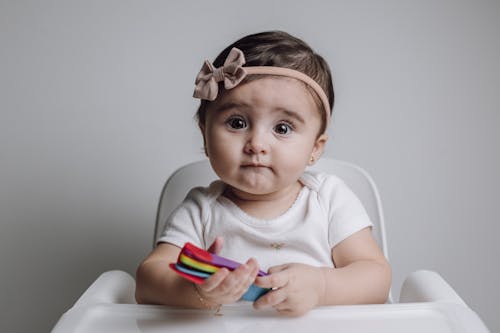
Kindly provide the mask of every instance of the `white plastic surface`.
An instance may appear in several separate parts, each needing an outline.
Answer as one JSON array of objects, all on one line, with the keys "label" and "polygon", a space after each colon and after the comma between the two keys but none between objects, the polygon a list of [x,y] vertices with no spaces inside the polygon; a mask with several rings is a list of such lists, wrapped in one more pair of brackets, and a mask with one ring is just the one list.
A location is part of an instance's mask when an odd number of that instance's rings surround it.
[{"label": "white plastic surface", "polygon": [[436,301],[445,302],[452,302],[457,304],[466,305],[465,303],[450,285],[438,274],[436,272],[424,270],[420,270],[409,275],[405,280],[402,286],[400,296],[400,303],[411,302],[432,302]]},{"label": "white plastic surface", "polygon": [[109,271],[104,273],[96,279],[93,283],[82,295],[75,304],[75,307],[88,305],[98,303],[109,303],[120,304],[118,303],[130,304],[135,303],[135,280],[126,272],[116,270],[114,271]]},{"label": "white plastic surface", "polygon": [[262,311],[254,311],[249,302],[242,302],[235,305],[222,307],[221,315],[215,315],[213,311],[193,310],[151,305],[122,304],[131,300],[135,287],[132,277],[124,272],[112,271],[103,274],[94,282],[73,307],[60,318],[52,333],[81,332],[89,333],[100,332],[198,332],[211,333],[234,332],[349,332],[382,332],[387,333],[398,332],[417,333],[415,332],[485,333],[489,332],[477,315],[459,299],[450,298],[450,291],[454,293],[453,289],[438,275],[432,272],[418,272],[411,275],[408,281],[418,281],[432,284],[421,295],[414,293],[415,298],[425,294],[432,302],[353,306],[322,307],[313,310],[305,316],[298,318],[290,318],[279,316],[274,310]]},{"label": "white plastic surface", "polygon": [[452,303],[409,303],[377,305],[326,307],[316,309],[302,317],[296,318],[283,317],[272,311],[254,311],[249,304],[238,306],[228,306],[223,308],[220,315],[214,315],[213,311],[179,309],[155,306],[112,304],[97,304],[73,309],[62,318],[53,333],[68,332],[119,332],[123,333],[134,332],[202,332],[206,333],[241,332],[343,332],[426,333],[487,333],[488,331],[476,315],[467,307]]}]

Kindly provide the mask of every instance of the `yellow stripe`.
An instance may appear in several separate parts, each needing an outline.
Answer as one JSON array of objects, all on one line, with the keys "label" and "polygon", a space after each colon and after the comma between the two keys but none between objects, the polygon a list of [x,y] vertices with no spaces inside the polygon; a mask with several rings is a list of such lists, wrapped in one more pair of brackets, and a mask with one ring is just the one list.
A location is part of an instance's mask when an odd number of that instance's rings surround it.
[{"label": "yellow stripe", "polygon": [[180,255],[180,260],[183,264],[194,268],[205,272],[212,273],[216,272],[219,268],[212,265],[200,262],[187,256],[183,254]]}]

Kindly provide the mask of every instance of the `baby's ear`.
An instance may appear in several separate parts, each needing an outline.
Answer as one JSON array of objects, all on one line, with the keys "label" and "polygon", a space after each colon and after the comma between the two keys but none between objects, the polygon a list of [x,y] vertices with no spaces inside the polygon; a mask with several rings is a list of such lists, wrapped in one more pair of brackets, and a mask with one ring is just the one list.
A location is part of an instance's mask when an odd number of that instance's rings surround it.
[{"label": "baby's ear", "polygon": [[323,154],[324,148],[328,139],[328,138],[327,134],[321,134],[316,140],[314,144],[312,153],[311,154],[311,159],[309,164],[311,165],[315,163],[321,156]]}]

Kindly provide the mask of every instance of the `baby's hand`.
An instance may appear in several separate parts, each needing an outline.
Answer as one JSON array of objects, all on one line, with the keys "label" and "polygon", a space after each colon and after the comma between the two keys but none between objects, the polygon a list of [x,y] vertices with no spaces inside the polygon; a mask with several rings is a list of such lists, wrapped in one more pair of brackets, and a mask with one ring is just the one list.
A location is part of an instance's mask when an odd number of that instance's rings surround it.
[{"label": "baby's hand", "polygon": [[220,269],[201,284],[195,286],[197,289],[199,294],[204,300],[214,304],[229,304],[238,301],[242,296],[254,282],[259,270],[259,266],[256,260],[252,258],[233,271],[223,268]]},{"label": "baby's hand", "polygon": [[269,275],[256,278],[255,285],[265,288],[272,288],[273,290],[259,298],[254,304],[254,309],[260,309],[268,307],[274,307],[278,312],[293,316],[298,316],[304,314],[319,304],[321,299],[321,295],[325,292],[325,279],[324,274],[321,268],[311,266],[303,264],[288,264],[272,267],[269,271]]},{"label": "baby's hand", "polygon": [[[206,301],[216,305],[233,303],[239,300],[242,296],[254,282],[259,270],[259,265],[255,259],[251,259],[233,271],[223,268],[220,269],[207,279],[200,285],[195,285],[200,296]],[[216,254],[220,253],[223,246],[223,238],[218,236],[208,249],[208,251]]]}]

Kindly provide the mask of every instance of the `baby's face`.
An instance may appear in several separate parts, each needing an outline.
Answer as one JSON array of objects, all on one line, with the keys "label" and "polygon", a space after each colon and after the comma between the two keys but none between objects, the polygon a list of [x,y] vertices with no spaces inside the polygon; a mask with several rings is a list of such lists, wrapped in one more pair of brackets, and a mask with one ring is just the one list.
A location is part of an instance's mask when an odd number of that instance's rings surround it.
[{"label": "baby's face", "polygon": [[296,183],[307,165],[311,164],[311,155],[316,160],[321,155],[326,139],[326,135],[317,136],[321,125],[321,117],[313,98],[303,83],[291,78],[264,77],[238,86],[230,90],[224,91],[207,109],[205,124],[202,128],[208,157],[214,170],[220,179],[238,191],[256,195],[272,194],[281,191],[285,191]]}]

